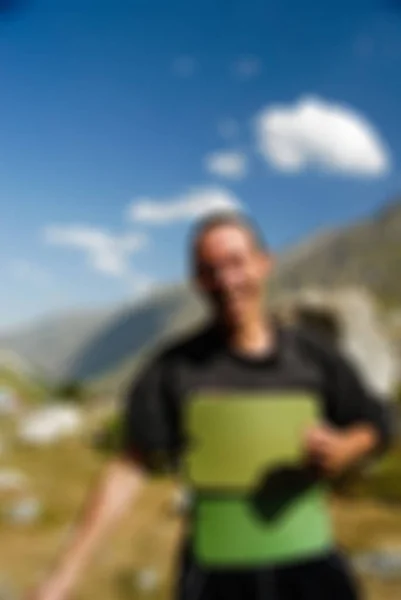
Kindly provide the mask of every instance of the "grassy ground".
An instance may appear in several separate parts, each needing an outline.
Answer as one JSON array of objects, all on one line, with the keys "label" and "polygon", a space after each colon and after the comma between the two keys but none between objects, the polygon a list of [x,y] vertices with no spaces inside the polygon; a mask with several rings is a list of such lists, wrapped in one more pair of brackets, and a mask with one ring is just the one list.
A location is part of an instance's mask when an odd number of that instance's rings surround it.
[{"label": "grassy ground", "polygon": [[[30,491],[44,503],[45,511],[41,520],[33,525],[13,525],[2,522],[0,526],[0,576],[16,584],[17,590],[25,590],[45,568],[49,566],[64,540],[80,508],[88,490],[100,471],[105,459],[82,441],[76,440],[47,449],[28,449],[16,446],[1,459],[0,466],[15,467],[28,474],[32,482]],[[119,598],[123,600],[168,600],[175,571],[176,550],[182,531],[182,522],[168,510],[174,483],[169,480],[159,480],[149,484],[135,510],[131,511],[103,545],[87,570],[75,597],[79,600],[115,600]],[[333,500],[333,511],[339,542],[350,552],[373,548],[385,544],[401,545],[401,504],[387,504],[359,494],[354,497]],[[383,582],[372,578],[363,580],[367,600],[399,600],[401,596],[401,579],[397,582]],[[135,573],[139,568],[157,568],[161,578],[159,590],[154,593],[140,593],[135,585]],[[12,498],[0,496],[0,508],[5,507]]]},{"label": "grassy ground", "polygon": [[47,392],[46,388],[39,381],[35,382],[30,377],[26,377],[22,374],[18,374],[12,370],[0,365],[0,388],[7,388],[14,390],[20,400],[24,402],[27,401],[31,404],[42,401],[46,398]]}]

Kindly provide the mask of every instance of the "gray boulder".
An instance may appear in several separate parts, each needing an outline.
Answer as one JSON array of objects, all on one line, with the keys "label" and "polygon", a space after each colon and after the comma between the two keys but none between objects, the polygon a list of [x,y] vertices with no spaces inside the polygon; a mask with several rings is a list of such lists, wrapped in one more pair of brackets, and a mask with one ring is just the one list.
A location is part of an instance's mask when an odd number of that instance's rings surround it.
[{"label": "gray boulder", "polygon": [[358,556],[354,557],[353,562],[356,570],[363,574],[374,576],[383,579],[401,579],[401,548],[389,548],[365,553]]},{"label": "gray boulder", "polygon": [[28,477],[24,473],[16,469],[0,468],[0,492],[20,491],[26,487],[28,482]]},{"label": "gray boulder", "polygon": [[37,522],[43,513],[43,507],[40,501],[33,497],[27,497],[16,502],[10,507],[6,511],[5,517],[8,522],[19,525],[28,525]]},{"label": "gray boulder", "polygon": [[385,396],[392,394],[400,378],[400,360],[390,335],[386,330],[385,321],[371,295],[364,290],[358,288],[334,289],[314,289],[302,290],[280,299],[275,309],[282,318],[298,324],[317,333],[330,344],[336,344],[339,348],[353,363],[367,385],[378,394]]}]

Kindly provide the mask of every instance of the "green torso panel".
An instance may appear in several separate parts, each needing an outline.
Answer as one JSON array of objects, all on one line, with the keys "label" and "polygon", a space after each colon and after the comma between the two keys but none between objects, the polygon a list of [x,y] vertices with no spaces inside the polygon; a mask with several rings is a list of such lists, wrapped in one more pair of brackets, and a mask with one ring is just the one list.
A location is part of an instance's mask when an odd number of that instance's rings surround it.
[{"label": "green torso panel", "polygon": [[194,492],[193,535],[194,550],[199,561],[210,566],[245,566],[291,562],[322,553],[332,545],[331,525],[327,507],[326,489],[310,470],[303,465],[302,442],[307,429],[320,419],[319,403],[313,394],[290,392],[247,392],[243,390],[236,393],[226,392],[197,394],[187,402],[183,423],[189,439],[189,448],[184,458],[184,478]]}]

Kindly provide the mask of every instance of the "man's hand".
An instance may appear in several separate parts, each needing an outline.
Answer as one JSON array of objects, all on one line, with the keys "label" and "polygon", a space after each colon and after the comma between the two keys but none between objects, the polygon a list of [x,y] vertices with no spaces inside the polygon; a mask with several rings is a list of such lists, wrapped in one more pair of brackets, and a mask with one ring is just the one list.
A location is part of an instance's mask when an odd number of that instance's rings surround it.
[{"label": "man's hand", "polygon": [[309,461],[323,471],[326,475],[334,477],[340,475],[349,468],[356,464],[374,449],[378,441],[378,437],[376,432],[370,425],[362,425],[353,427],[346,430],[338,430],[328,426],[322,425],[311,430],[307,433],[305,443],[307,457]]}]

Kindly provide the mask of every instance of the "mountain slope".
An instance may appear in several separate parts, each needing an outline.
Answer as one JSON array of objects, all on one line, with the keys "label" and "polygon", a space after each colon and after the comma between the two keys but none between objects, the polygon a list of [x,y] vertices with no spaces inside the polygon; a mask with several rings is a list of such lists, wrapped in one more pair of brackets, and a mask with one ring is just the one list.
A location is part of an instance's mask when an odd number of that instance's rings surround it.
[{"label": "mountain slope", "polygon": [[91,378],[119,366],[125,361],[138,354],[161,338],[195,321],[203,315],[203,308],[201,303],[190,289],[185,286],[178,286],[159,291],[150,299],[145,299],[138,305],[128,306],[115,314],[114,318],[93,337],[89,341],[76,355],[69,369],[69,377],[76,379]]},{"label": "mountain slope", "polygon": [[383,303],[390,306],[401,305],[401,200],[397,200],[384,206],[381,210],[367,219],[336,231],[331,231],[313,238],[306,243],[287,252],[279,259],[277,271],[273,281],[274,289],[281,291],[292,291],[304,286],[327,286],[360,285],[369,289]]},{"label": "mountain slope", "polygon": [[31,369],[50,379],[67,377],[71,364],[82,345],[86,344],[96,332],[104,327],[112,316],[115,309],[84,310],[49,316],[6,335],[0,336],[0,350],[11,352],[17,356],[23,361],[27,361]]}]

